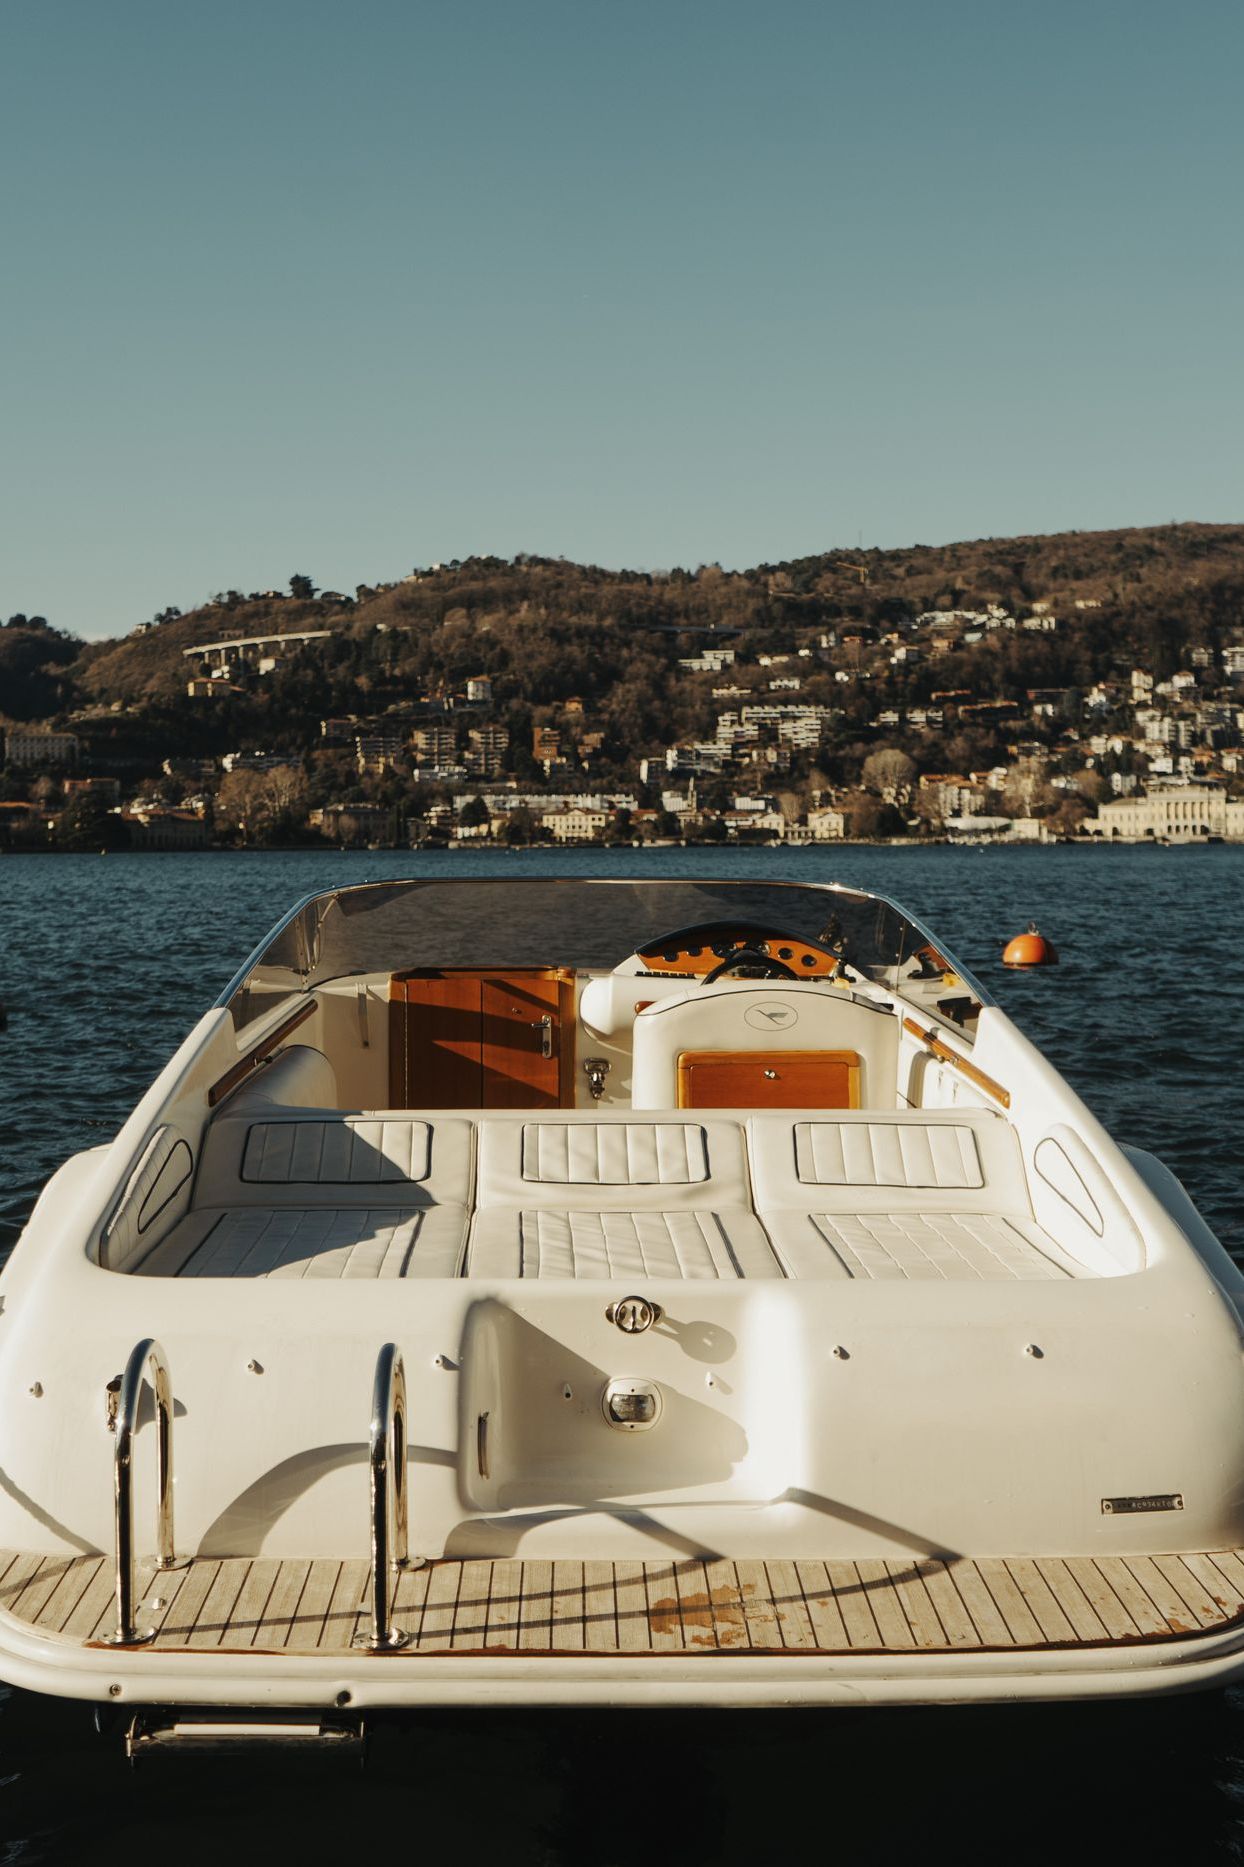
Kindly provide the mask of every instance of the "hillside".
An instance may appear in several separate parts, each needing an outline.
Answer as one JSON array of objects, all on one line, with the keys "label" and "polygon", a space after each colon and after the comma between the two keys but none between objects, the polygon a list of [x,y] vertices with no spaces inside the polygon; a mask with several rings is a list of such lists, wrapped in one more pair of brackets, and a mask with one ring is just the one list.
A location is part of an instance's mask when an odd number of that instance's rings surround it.
[{"label": "hillside", "polygon": [[[642,798],[645,810],[710,808],[735,832],[730,813],[762,806],[770,826],[820,800],[859,822],[916,808],[921,821],[992,808],[1007,793],[1012,816],[1084,807],[1168,772],[1239,785],[1244,665],[1244,525],[1187,525],[816,556],[732,573],[713,565],[664,573],[614,572],[561,560],[478,558],[415,572],[399,583],[318,594],[307,576],[291,577],[289,594],[226,592],[187,616],[167,609],[120,640],[82,645],[37,618],[13,617],[0,631],[0,727],[9,727],[2,802],[13,812],[30,794],[32,764],[53,774],[51,795],[70,797],[72,776],[115,780],[126,798],[195,796],[218,823],[241,783],[223,784],[239,762],[297,772],[296,792],[272,806],[266,835],[288,834],[307,814],[367,805],[400,824],[461,811],[480,789]],[[68,731],[70,741],[22,744],[21,728]],[[878,779],[877,754],[898,758],[902,781]]]}]

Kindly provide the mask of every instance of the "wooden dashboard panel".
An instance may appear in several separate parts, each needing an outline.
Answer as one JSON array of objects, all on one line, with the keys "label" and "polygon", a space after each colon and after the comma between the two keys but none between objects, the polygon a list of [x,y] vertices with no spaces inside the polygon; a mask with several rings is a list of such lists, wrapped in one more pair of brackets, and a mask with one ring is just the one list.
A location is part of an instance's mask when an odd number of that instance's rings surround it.
[{"label": "wooden dashboard panel", "polygon": [[682,1108],[856,1108],[860,1106],[861,1057],[854,1051],[686,1051],[678,1057],[678,1106]]},{"label": "wooden dashboard panel", "polygon": [[[640,950],[639,956],[647,973],[665,976],[703,977],[728,955],[716,953],[713,943],[706,941],[703,945],[686,948],[671,947],[665,950],[658,944]],[[798,977],[823,977],[833,973],[837,964],[836,959],[818,946],[797,939],[774,936],[763,941],[758,948],[768,956],[784,961]],[[742,937],[729,940],[719,940],[716,944],[726,948],[742,949],[754,943]]]}]

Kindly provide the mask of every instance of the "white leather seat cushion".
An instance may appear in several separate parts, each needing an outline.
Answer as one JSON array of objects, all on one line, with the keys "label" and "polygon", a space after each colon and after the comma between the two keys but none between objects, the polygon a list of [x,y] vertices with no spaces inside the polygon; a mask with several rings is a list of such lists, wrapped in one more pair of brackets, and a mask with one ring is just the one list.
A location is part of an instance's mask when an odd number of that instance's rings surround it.
[{"label": "white leather seat cushion", "polygon": [[484,1117],[478,1128],[477,1208],[573,1207],[585,1211],[616,1207],[665,1211],[700,1209],[720,1211],[747,1209],[751,1202],[742,1132],[736,1120],[677,1120],[636,1123],[625,1110],[616,1118],[584,1112],[512,1120]]},{"label": "white leather seat cushion", "polygon": [[765,1223],[775,1249],[790,1275],[802,1279],[911,1280],[968,1282],[1059,1279],[1084,1274],[1033,1224],[984,1213],[802,1213],[785,1210],[765,1213]]},{"label": "white leather seat cushion", "polygon": [[554,1210],[542,1209],[478,1211],[473,1222],[465,1274],[475,1278],[662,1279],[779,1278],[783,1274],[761,1226],[751,1213],[738,1211],[685,1211]]},{"label": "white leather seat cushion", "polygon": [[219,1117],[207,1129],[195,1194],[195,1206],[308,1206],[310,1187],[323,1187],[333,1206],[410,1207],[470,1204],[473,1173],[473,1123],[461,1118],[416,1119],[401,1111],[369,1111],[327,1116],[315,1110],[263,1111],[263,1116]]},{"label": "white leather seat cushion", "polygon": [[459,1270],[468,1217],[465,1208],[452,1206],[413,1210],[254,1208],[194,1211],[139,1267],[139,1275],[232,1278],[384,1279],[410,1277],[454,1277]]}]

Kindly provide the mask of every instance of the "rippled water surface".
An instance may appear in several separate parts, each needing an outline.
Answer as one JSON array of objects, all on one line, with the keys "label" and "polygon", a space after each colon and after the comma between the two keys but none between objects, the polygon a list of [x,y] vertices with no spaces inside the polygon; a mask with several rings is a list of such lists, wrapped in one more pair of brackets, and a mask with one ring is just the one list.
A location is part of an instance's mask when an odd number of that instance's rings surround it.
[{"label": "rippled water surface", "polygon": [[[425,1718],[381,1731],[369,1772],[289,1779],[252,1768],[124,1771],[115,1741],[96,1738],[86,1709],[12,1694],[0,1707],[0,1862],[250,1859],[273,1853],[313,1863],[379,1849],[399,1829],[412,1853],[521,1863],[758,1862],[816,1844],[853,1862],[959,1859],[1043,1863],[1099,1851],[1137,1862],[1244,1859],[1244,1710],[1231,1695],[1165,1705],[905,1713],[687,1714]],[[288,904],[314,887],[410,874],[734,875],[779,880],[837,880],[894,895],[948,942],[1120,1138],[1155,1151],[1175,1170],[1226,1245],[1244,1260],[1244,1079],[1238,1040],[1244,1025],[1244,849],[881,849],[402,855],[383,853],[0,858],[0,1207],[0,1251],[14,1240],[44,1179],[66,1155],[109,1138],[193,1022]],[[1051,974],[1008,975],[998,963],[1002,942],[1034,917],[1057,942],[1065,963]]]}]

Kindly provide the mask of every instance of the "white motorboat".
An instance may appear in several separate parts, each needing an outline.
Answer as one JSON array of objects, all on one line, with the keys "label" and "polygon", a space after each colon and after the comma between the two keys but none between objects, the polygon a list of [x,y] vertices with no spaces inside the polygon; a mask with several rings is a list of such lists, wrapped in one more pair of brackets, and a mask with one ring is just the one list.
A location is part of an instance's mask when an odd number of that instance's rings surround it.
[{"label": "white motorboat", "polygon": [[368,1709],[436,1704],[857,1705],[1159,1694],[1212,1686],[1244,1675],[1244,1278],[1157,1158],[1119,1145],[940,942],[892,903],[839,886],[453,879],[380,883],[317,894],[290,912],[200,1021],[111,1143],[73,1156],[50,1181],[0,1284],[0,1675],[28,1689],[130,1707],[133,1745],[261,1734],[341,1740]]}]

